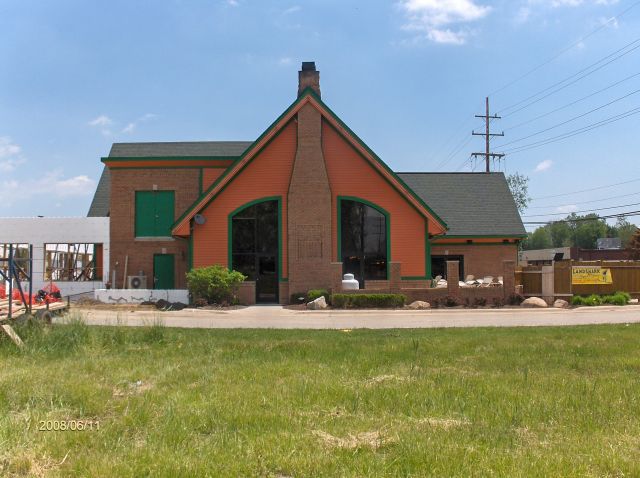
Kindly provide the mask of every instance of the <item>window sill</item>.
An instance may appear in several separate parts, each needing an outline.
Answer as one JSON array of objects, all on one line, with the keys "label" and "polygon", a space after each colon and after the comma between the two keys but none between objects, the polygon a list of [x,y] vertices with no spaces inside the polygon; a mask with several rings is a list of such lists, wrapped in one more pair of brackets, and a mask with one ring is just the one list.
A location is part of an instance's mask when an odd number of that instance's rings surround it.
[{"label": "window sill", "polygon": [[176,239],[170,236],[159,236],[157,237],[136,237],[135,236],[134,241],[139,242],[172,242]]}]

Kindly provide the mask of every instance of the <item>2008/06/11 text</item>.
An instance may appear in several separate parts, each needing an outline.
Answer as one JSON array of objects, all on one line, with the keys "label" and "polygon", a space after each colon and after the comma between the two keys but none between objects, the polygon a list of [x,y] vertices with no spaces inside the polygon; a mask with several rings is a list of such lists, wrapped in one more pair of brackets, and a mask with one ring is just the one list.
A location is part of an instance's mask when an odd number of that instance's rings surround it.
[{"label": "2008/06/11 text", "polygon": [[38,420],[38,431],[79,431],[92,430],[99,431],[100,427],[100,422],[96,420]]}]

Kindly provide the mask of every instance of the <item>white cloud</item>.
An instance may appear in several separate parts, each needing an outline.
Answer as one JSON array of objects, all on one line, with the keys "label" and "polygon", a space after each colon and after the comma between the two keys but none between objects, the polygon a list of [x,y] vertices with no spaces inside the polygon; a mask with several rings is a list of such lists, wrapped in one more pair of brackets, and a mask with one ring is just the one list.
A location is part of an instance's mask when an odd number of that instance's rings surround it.
[{"label": "white cloud", "polygon": [[278,65],[283,66],[287,66],[291,64],[292,64],[293,61],[292,58],[288,57],[283,57],[278,60]]},{"label": "white cloud", "polygon": [[16,155],[21,152],[21,147],[13,142],[10,137],[6,136],[2,136],[4,137],[0,137],[0,158],[10,157]]},{"label": "white cloud", "polygon": [[96,186],[96,181],[85,175],[81,175],[65,178],[61,171],[54,171],[37,178],[30,178],[22,180],[13,179],[2,181],[0,185],[5,193],[5,202],[11,205],[13,197],[17,196],[19,192],[20,202],[35,196],[45,196],[48,198],[63,198],[89,196],[94,193]]},{"label": "white cloud", "polygon": [[87,123],[91,126],[102,126],[102,127],[111,125],[113,122],[108,116],[104,115],[100,115]]},{"label": "white cloud", "polygon": [[301,10],[301,8],[299,5],[295,5],[293,6],[288,8],[283,11],[282,13],[285,15],[291,14],[297,12]]},{"label": "white cloud", "polygon": [[555,212],[564,214],[568,214],[570,213],[578,210],[578,206],[571,204],[573,205],[565,205],[556,207]]},{"label": "white cloud", "polygon": [[400,6],[407,18],[407,22],[402,28],[408,31],[417,32],[420,36],[436,43],[453,44],[457,45],[464,44],[467,37],[470,33],[468,29],[460,27],[460,25],[477,21],[489,14],[492,7],[476,4],[474,0],[402,0]]},{"label": "white cloud", "polygon": [[4,136],[0,138],[0,172],[9,172],[15,170],[20,165],[26,162],[26,161],[23,157],[19,156],[21,152],[21,147],[13,142],[10,137]]},{"label": "white cloud", "polygon": [[537,164],[534,170],[534,172],[542,172],[547,170],[550,169],[553,164],[553,160],[546,159]]},{"label": "white cloud", "polygon": [[226,0],[226,4],[230,6],[235,7],[239,6],[239,1],[237,0]]},{"label": "white cloud", "polygon": [[156,119],[158,116],[152,113],[147,113],[134,121],[129,123],[122,129],[122,133],[128,134],[133,133],[139,124],[145,122]]}]

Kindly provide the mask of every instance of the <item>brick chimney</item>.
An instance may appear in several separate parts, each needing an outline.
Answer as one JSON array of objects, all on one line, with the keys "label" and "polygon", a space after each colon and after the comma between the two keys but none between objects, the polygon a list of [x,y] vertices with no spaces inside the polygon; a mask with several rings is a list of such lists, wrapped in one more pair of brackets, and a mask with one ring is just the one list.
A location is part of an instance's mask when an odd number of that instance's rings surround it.
[{"label": "brick chimney", "polygon": [[319,71],[316,70],[315,62],[302,62],[302,67],[299,74],[298,98],[307,87],[312,88],[319,97],[321,95],[319,81]]},{"label": "brick chimney", "polygon": [[[322,147],[322,115],[312,104],[305,104],[297,114],[297,151],[289,186],[287,207],[288,233],[289,287],[291,293],[305,292],[314,288],[330,288],[332,279],[330,266],[332,245],[331,236],[332,225],[331,192]],[[311,87],[319,94],[319,75],[313,62],[304,62],[299,73],[299,94],[307,87]]]}]

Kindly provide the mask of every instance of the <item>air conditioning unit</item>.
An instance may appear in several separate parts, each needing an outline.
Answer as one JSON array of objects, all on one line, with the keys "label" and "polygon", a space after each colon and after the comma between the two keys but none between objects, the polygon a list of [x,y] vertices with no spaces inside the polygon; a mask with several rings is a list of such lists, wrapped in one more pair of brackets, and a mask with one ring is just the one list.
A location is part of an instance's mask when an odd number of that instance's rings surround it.
[{"label": "air conditioning unit", "polygon": [[138,276],[127,276],[127,289],[147,289],[147,276],[136,275]]}]

